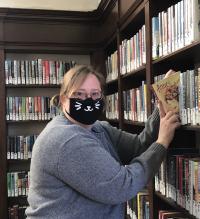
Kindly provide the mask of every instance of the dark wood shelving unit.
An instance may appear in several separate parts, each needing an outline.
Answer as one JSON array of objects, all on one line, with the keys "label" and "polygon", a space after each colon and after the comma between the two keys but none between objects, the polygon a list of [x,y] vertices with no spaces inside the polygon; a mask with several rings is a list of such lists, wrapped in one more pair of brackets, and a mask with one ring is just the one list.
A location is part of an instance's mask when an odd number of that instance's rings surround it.
[{"label": "dark wood shelving unit", "polygon": [[16,205],[20,203],[21,206],[27,206],[28,205],[27,196],[19,196],[17,197],[8,197],[8,202],[9,206],[11,206]]},{"label": "dark wood shelving unit", "polygon": [[113,123],[118,123],[120,122],[116,119],[106,119],[108,122]]},{"label": "dark wood shelving unit", "polygon": [[[140,133],[146,123],[125,120],[124,117],[123,91],[140,86],[142,81],[145,80],[148,88],[150,88],[154,76],[166,73],[170,69],[185,71],[189,68],[193,68],[200,63],[200,41],[194,43],[165,56],[161,57],[156,60],[152,60],[152,17],[156,15],[161,11],[166,10],[169,6],[178,2],[178,0],[167,0],[162,2],[158,0],[105,0],[104,7],[90,13],[56,12],[48,13],[41,10],[28,10],[0,9],[0,100],[1,104],[0,111],[0,169],[0,219],[8,219],[8,207],[14,204],[20,203],[26,206],[27,202],[27,197],[7,197],[7,171],[13,171],[28,170],[30,165],[30,160],[7,160],[6,140],[11,128],[13,133],[15,129],[19,129],[20,134],[25,130],[31,127],[37,131],[37,125],[40,129],[50,121],[47,120],[6,121],[6,96],[8,92],[15,93],[19,90],[24,91],[34,89],[49,91],[58,89],[60,85],[5,85],[4,63],[8,54],[38,54],[86,55],[90,57],[90,62],[105,75],[105,59],[115,51],[118,51],[118,69],[120,69],[120,64],[119,47],[123,39],[128,39],[135,34],[142,25],[145,25],[146,31],[146,63],[137,69],[123,75],[119,70],[117,79],[107,82],[105,95],[109,95],[118,92],[119,120],[107,119],[111,124],[131,133]],[[187,149],[193,143],[195,148],[198,144],[196,137],[200,130],[200,126],[188,126],[182,126],[176,131],[175,138],[172,143],[172,147],[177,149],[179,153],[187,153]],[[154,191],[154,185],[152,181],[148,187],[149,192],[150,212],[150,219],[157,219],[158,213],[160,209],[159,201],[168,206],[168,209],[174,209],[183,212],[190,218],[194,218],[185,210],[169,199]],[[151,90],[147,95],[147,114],[150,115],[152,111]],[[198,149],[196,152],[200,154]]]},{"label": "dark wood shelving unit", "polygon": [[181,126],[180,129],[183,130],[187,130],[198,131],[199,133],[200,129],[200,126],[198,125],[190,125],[192,126],[188,125],[184,125],[186,126]]},{"label": "dark wood shelving unit", "polygon": [[106,86],[111,86],[113,84],[117,84],[118,83],[118,79],[113,79],[115,80],[108,81],[106,84]]},{"label": "dark wood shelving unit", "polygon": [[144,127],[145,125],[145,123],[143,122],[139,122],[127,120],[124,120],[124,124],[135,126],[139,126]]},{"label": "dark wood shelving unit", "polygon": [[135,76],[136,77],[141,74],[142,75],[144,76],[145,74],[146,66],[144,65],[140,67],[135,70],[132,71],[121,76],[122,77],[122,81],[123,80],[130,77]]},{"label": "dark wood shelving unit", "polygon": [[196,217],[191,215],[187,210],[178,205],[175,201],[170,198],[167,198],[164,196],[159,192],[155,192],[156,197],[158,200],[156,201],[160,201],[159,200],[165,203],[170,206],[175,210],[181,212],[190,219],[196,219]]},{"label": "dark wood shelving unit", "polygon": [[192,58],[199,52],[200,48],[200,41],[196,41],[191,44],[177,50],[165,56],[161,57],[151,63],[155,64],[170,60],[175,58],[179,60],[179,59],[182,60],[188,59],[188,57]]},{"label": "dark wood shelving unit", "polygon": [[[122,40],[130,38],[143,23],[146,27],[146,64],[131,72],[121,75],[119,71],[119,77],[118,79],[120,117],[119,121],[120,127],[124,130],[134,133],[139,133],[145,127],[145,123],[129,121],[124,119],[123,110],[123,95],[120,94],[125,90],[126,90],[140,86],[141,81],[145,80],[149,89],[150,87],[154,76],[166,73],[170,69],[184,71],[188,69],[194,69],[197,63],[200,63],[199,48],[200,50],[200,41],[195,42],[169,54],[159,58],[156,60],[152,60],[152,24],[151,18],[161,11],[166,10],[170,6],[177,3],[179,0],[168,0],[162,3],[157,0],[150,1],[136,1],[134,6],[130,7],[126,15],[119,18],[119,39],[117,47],[119,54],[119,46]],[[196,135],[200,130],[200,126],[195,126],[185,125],[187,126],[182,126],[176,131],[175,138],[172,143],[171,147],[176,148],[176,153],[182,154],[193,153],[200,154],[198,149],[190,148],[191,147],[196,147],[199,145],[196,141]],[[154,206],[159,207],[159,203],[158,206],[155,199],[156,195],[153,189],[154,184],[150,184],[149,188],[150,200],[150,219],[157,219],[157,211]],[[186,214],[190,218],[195,218],[182,208],[177,206],[175,203],[171,203],[167,209],[178,210]],[[150,115],[152,107],[151,106],[151,91],[150,91],[147,98],[147,107],[148,115]],[[168,203],[168,199],[161,197],[164,203]],[[119,9],[120,7],[123,1],[119,1]]]},{"label": "dark wood shelving unit", "polygon": [[7,169],[9,172],[24,171],[29,171],[30,167],[30,165],[31,159],[27,159],[29,160],[7,160]]},{"label": "dark wood shelving unit", "polygon": [[13,85],[9,84],[11,85],[6,85],[6,88],[45,88],[43,89],[50,88],[60,88],[60,85],[46,85],[48,84],[42,85],[35,84],[29,85],[20,85],[22,84],[18,85]]}]

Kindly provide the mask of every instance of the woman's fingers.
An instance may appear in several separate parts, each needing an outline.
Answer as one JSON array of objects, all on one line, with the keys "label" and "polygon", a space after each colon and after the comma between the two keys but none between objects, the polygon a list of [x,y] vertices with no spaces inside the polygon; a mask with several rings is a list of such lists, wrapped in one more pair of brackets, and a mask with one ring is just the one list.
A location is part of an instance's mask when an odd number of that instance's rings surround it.
[{"label": "woman's fingers", "polygon": [[177,73],[173,70],[171,69],[166,73],[164,78],[166,78],[175,73]]},{"label": "woman's fingers", "polygon": [[174,112],[170,111],[166,113],[165,119],[167,120],[174,115],[175,115]]},{"label": "woman's fingers", "polygon": [[159,113],[161,118],[164,118],[166,114],[164,110],[164,109],[163,105],[161,101],[158,101]]},{"label": "woman's fingers", "polygon": [[168,118],[169,122],[173,122],[171,123],[175,122],[179,122],[179,118],[177,114],[173,114],[172,116]]}]

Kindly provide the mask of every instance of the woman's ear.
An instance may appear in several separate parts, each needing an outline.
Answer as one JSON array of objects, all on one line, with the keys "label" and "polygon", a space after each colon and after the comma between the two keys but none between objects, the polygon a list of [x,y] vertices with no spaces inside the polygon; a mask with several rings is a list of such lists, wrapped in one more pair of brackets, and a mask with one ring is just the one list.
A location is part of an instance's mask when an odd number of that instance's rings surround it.
[{"label": "woman's ear", "polygon": [[61,95],[60,98],[61,109],[64,110],[70,111],[69,110],[69,98],[65,95]]},{"label": "woman's ear", "polygon": [[65,104],[66,100],[66,96],[65,95],[61,95],[60,97],[60,101],[61,105]]}]

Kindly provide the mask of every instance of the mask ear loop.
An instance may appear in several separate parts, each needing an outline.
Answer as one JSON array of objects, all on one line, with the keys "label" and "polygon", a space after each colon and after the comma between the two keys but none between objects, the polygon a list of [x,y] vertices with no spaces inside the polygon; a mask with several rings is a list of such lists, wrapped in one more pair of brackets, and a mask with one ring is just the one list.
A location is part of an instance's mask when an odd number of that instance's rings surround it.
[{"label": "mask ear loop", "polygon": [[102,92],[102,96],[103,97],[99,98],[103,100],[103,111],[102,109],[103,113],[106,111],[106,100],[104,94]]}]

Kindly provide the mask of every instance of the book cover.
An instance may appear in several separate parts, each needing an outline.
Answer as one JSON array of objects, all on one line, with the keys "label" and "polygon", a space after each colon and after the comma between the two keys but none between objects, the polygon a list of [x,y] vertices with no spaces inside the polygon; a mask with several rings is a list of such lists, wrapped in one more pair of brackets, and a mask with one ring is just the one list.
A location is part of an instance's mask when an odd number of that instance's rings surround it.
[{"label": "book cover", "polygon": [[154,91],[158,99],[162,102],[165,112],[171,111],[175,112],[179,112],[179,90],[180,76],[180,72],[176,72],[168,77],[161,80],[153,84],[152,85]]}]

